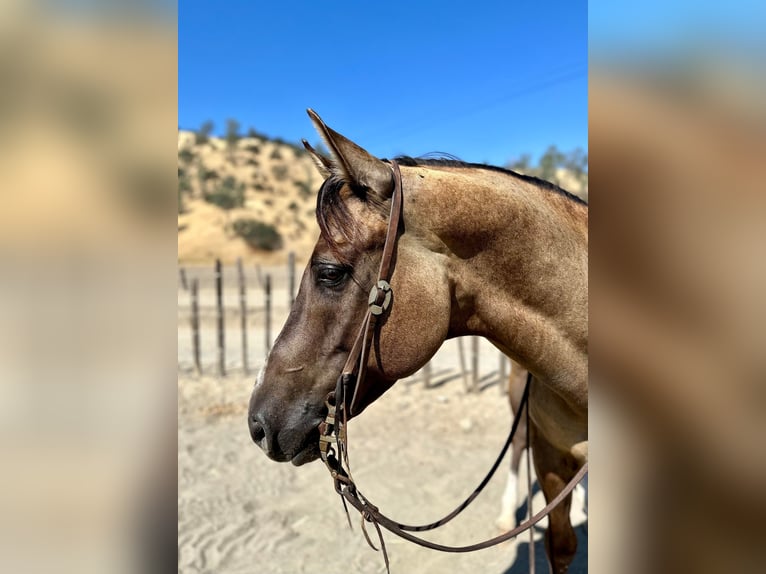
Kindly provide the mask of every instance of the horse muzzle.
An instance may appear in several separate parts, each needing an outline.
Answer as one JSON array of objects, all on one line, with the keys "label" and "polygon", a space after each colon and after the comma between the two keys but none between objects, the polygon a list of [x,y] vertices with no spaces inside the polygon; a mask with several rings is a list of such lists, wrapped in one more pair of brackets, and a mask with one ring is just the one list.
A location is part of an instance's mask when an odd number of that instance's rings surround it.
[{"label": "horse muzzle", "polygon": [[322,412],[315,412],[312,407],[295,405],[288,407],[285,400],[276,400],[273,395],[269,396],[263,389],[255,388],[251,397],[248,412],[248,429],[253,442],[259,446],[270,459],[279,462],[292,462],[296,465],[304,464],[319,457],[319,432],[317,427],[323,419]]},{"label": "horse muzzle", "polygon": [[[259,416],[251,412],[248,416],[248,424],[251,438],[264,452],[271,459],[278,462],[291,462],[297,466],[310,462],[319,458],[319,432],[315,425],[306,433],[301,433],[303,436],[302,440],[292,440],[290,434],[278,434],[265,422],[259,419]],[[289,446],[297,444],[297,448]]]}]

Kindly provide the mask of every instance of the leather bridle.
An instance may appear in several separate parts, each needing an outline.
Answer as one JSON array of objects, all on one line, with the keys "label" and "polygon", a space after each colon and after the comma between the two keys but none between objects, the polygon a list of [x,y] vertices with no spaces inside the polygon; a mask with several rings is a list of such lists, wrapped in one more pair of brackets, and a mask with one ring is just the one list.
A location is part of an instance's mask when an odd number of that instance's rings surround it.
[{"label": "leather bridle", "polygon": [[528,404],[529,389],[532,376],[529,372],[520,405],[514,416],[512,427],[498,457],[487,475],[469,497],[444,518],[429,524],[415,526],[398,523],[384,515],[358,489],[351,475],[348,454],[347,423],[351,416],[358,414],[361,399],[365,394],[365,374],[373,337],[379,322],[391,305],[393,294],[390,284],[402,212],[402,184],[399,166],[393,159],[391,165],[394,186],[389,221],[377,280],[370,292],[367,309],[359,331],[336,385],[336,389],[327,396],[326,403],[328,414],[319,426],[320,438],[320,456],[330,472],[337,493],[341,496],[350,526],[347,503],[359,511],[362,518],[362,529],[368,543],[377,551],[366,531],[365,522],[371,522],[376,529],[388,572],[389,562],[380,526],[396,535],[419,545],[444,552],[461,553],[470,552],[493,546],[515,537],[533,526],[550,513],[575,487],[587,473],[587,461],[560,493],[540,511],[508,532],[482,542],[466,546],[446,546],[417,537],[410,533],[431,530],[447,523],[467,508],[489,482],[510,446],[521,418],[521,412]]}]

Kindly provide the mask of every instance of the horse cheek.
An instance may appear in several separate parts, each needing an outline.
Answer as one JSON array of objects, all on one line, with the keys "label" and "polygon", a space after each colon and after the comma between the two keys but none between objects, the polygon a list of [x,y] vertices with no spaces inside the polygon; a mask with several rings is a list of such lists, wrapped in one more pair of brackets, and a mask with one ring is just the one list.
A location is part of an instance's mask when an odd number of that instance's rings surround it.
[{"label": "horse cheek", "polygon": [[389,320],[381,329],[383,364],[387,374],[397,379],[411,375],[427,363],[446,338],[449,325],[449,293],[446,281],[437,281],[438,273],[428,267],[420,267],[419,271],[411,274],[404,278],[398,288],[394,287],[394,302]]}]

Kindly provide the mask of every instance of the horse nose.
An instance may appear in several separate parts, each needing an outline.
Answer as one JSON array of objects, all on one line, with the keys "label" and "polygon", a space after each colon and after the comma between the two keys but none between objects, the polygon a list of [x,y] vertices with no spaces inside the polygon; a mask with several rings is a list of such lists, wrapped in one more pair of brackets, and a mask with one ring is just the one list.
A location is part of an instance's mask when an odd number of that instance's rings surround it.
[{"label": "horse nose", "polygon": [[255,414],[250,414],[248,418],[249,429],[252,440],[265,451],[268,452],[268,441],[266,439],[266,427],[260,422]]},{"label": "horse nose", "polygon": [[271,459],[279,462],[283,462],[289,459],[278,445],[277,434],[274,427],[269,425],[266,419],[257,413],[251,413],[248,418],[249,431],[252,439],[264,452]]},{"label": "horse nose", "polygon": [[265,417],[256,412],[252,412],[248,417],[248,423],[250,434],[252,439],[264,452],[270,458],[277,461],[282,461],[286,460],[285,455],[279,447],[277,439],[277,434],[273,426],[270,426]]}]

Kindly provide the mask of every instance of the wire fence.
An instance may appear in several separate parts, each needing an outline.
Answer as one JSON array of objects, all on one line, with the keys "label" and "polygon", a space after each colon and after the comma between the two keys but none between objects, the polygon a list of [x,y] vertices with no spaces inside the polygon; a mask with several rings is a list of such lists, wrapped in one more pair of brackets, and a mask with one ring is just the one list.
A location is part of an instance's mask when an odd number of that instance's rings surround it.
[{"label": "wire fence", "polygon": [[[180,374],[224,376],[249,376],[263,364],[294,303],[298,287],[295,255],[290,253],[287,265],[267,267],[243,264],[240,259],[235,266],[223,266],[218,259],[213,266],[180,267],[178,279],[178,369]],[[462,337],[445,342],[428,364],[410,378],[409,382],[421,382],[427,387],[435,388],[454,379],[462,379],[466,392],[476,392],[497,384],[501,393],[505,393],[511,365],[507,357],[481,337]]]}]

